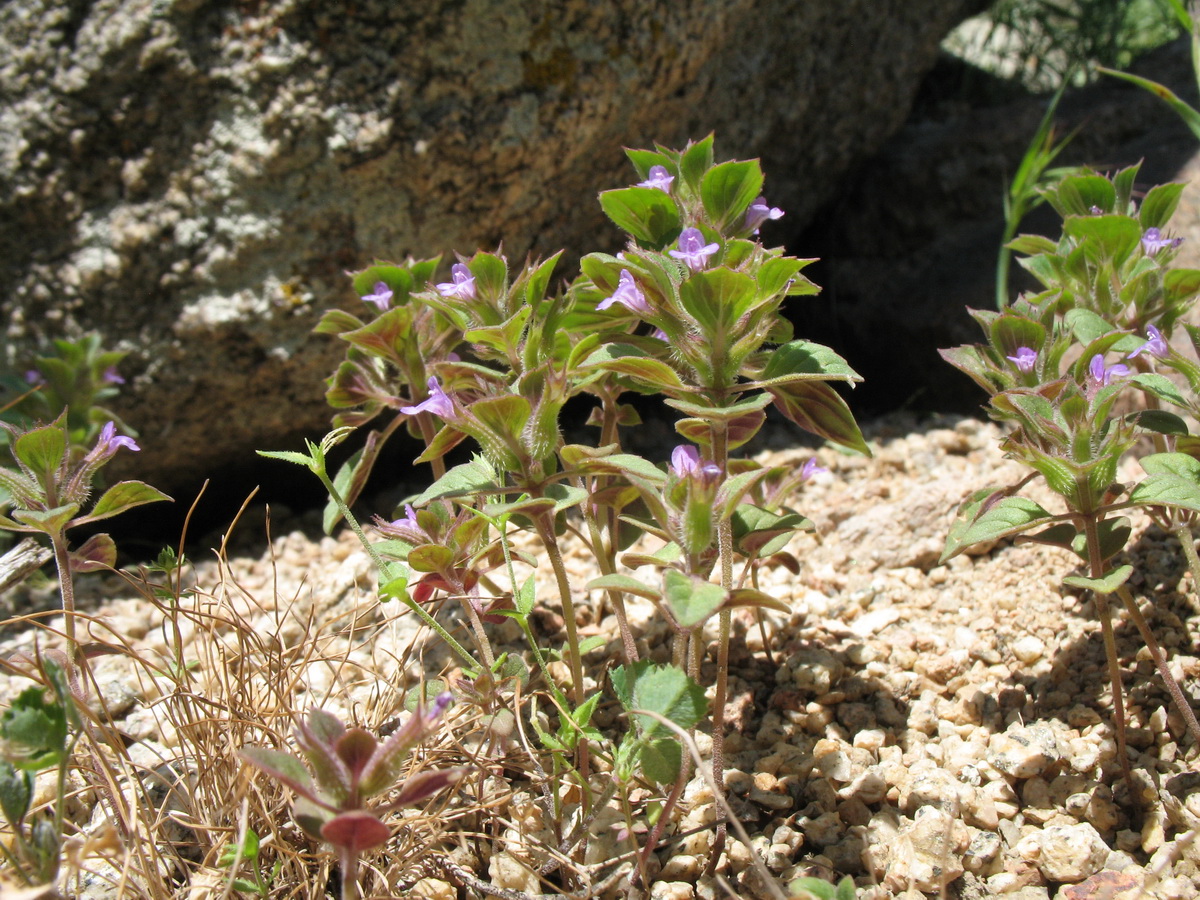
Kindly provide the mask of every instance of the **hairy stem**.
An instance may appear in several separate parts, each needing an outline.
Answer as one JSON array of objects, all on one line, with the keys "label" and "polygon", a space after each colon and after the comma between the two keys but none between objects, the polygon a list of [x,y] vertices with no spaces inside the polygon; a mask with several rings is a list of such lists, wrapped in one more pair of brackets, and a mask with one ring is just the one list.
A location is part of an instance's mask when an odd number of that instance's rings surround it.
[{"label": "hairy stem", "polygon": [[1200,725],[1178,682],[1171,673],[1162,650],[1132,595],[1123,584],[1117,590],[1147,647],[1172,700],[1194,742],[1200,747]]},{"label": "hairy stem", "polygon": [[552,518],[544,514],[535,517],[536,528],[548,555],[555,577],[560,598],[567,637],[572,685],[572,699],[575,709],[583,703],[583,677],[580,645],[570,584],[559,545],[554,530]]},{"label": "hairy stem", "polygon": [[[1112,687],[1115,734],[1119,759],[1127,786],[1136,803],[1136,790],[1132,775],[1126,741],[1126,721],[1123,697],[1122,676],[1108,598],[1105,594],[1092,590],[1093,599],[1100,618],[1110,680]],[[1088,552],[1090,576],[1096,580],[1104,576],[1104,563],[1101,556],[1098,526],[1100,517],[1093,513],[1082,516]]]},{"label": "hairy stem", "polygon": [[65,535],[60,530],[51,535],[52,544],[56,568],[59,576],[60,590],[64,612],[65,634],[67,645],[67,657],[71,664],[75,665],[78,646],[76,636],[75,602],[73,578]]},{"label": "hairy stem", "polygon": [[[726,608],[719,611],[719,626],[717,672],[712,719],[712,758],[711,765],[713,781],[723,795],[724,785],[724,764],[725,710],[728,688],[729,645],[731,626],[731,611]],[[728,592],[733,586],[733,547],[732,522],[725,516],[718,523],[718,543],[721,567],[721,586]],[[726,427],[722,424],[713,427],[714,460],[723,472],[727,472],[728,458],[728,442]],[[722,821],[717,827],[708,869],[713,872],[725,845],[727,827]]]},{"label": "hairy stem", "polygon": [[1181,522],[1173,522],[1173,532],[1179,542],[1192,575],[1193,583],[1193,603],[1200,601],[1200,555],[1197,554],[1194,536],[1188,524]]}]

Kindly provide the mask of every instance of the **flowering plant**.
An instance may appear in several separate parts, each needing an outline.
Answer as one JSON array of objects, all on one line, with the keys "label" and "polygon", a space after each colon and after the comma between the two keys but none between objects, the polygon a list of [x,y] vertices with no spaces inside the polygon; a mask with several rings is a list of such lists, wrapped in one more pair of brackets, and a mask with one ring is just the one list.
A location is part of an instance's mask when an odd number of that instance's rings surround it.
[{"label": "flowering plant", "polygon": [[[1090,172],[1066,176],[1044,193],[1064,221],[1060,241],[1024,234],[1009,245],[1026,256],[1020,263],[1042,283],[1042,291],[1024,296],[1001,312],[970,311],[987,335],[987,343],[942,351],[942,357],[975,380],[989,395],[988,414],[1007,426],[1004,450],[1034,471],[1016,486],[981,490],[964,503],[948,536],[943,562],[977,544],[1012,536],[1068,549],[1080,558],[1085,574],[1064,578],[1066,584],[1091,591],[1101,623],[1113,687],[1118,749],[1127,778],[1129,773],[1120,671],[1107,596],[1117,594],[1136,625],[1192,737],[1200,742],[1200,728],[1127,584],[1134,567],[1114,561],[1131,536],[1131,522],[1123,511],[1139,507],[1178,537],[1200,585],[1200,569],[1190,528],[1200,508],[1200,439],[1190,434],[1184,414],[1194,419],[1200,410],[1200,366],[1170,346],[1173,330],[1200,290],[1200,271],[1171,266],[1179,240],[1163,233],[1179,200],[1183,184],[1155,186],[1138,204],[1134,199],[1136,165],[1109,178]],[[1148,477],[1132,487],[1116,483],[1119,460],[1145,436],[1157,451],[1139,460]],[[1066,511],[1055,514],[1016,492],[1038,474],[1063,501]],[[1200,347],[1200,329],[1184,324],[1194,350]],[[1145,408],[1130,411],[1129,396],[1139,391]]]},{"label": "flowering plant", "polygon": [[[329,528],[342,516],[358,527],[348,506],[360,493],[385,441],[402,426],[426,442],[418,461],[432,465],[434,484],[404,505],[401,517],[377,523],[384,542],[363,539],[379,562],[388,593],[418,608],[436,592],[463,597],[477,639],[479,660],[459,652],[465,671],[476,678],[496,664],[480,616],[505,614],[523,623],[538,604],[532,580],[520,586],[512,572],[511,531],[524,528],[539,537],[557,588],[566,640],[561,650],[541,649],[525,626],[536,661],[561,653],[568,673],[562,690],[541,667],[563,726],[554,735],[530,720],[546,748],[559,756],[589,794],[588,746],[602,737],[588,722],[599,695],[587,696],[576,604],[581,596],[601,596],[616,613],[622,656],[612,680],[631,715],[639,697],[687,730],[696,727],[707,705],[697,684],[711,618],[718,620],[713,765],[720,781],[731,610],[783,606],[778,600],[742,583],[810,521],[782,505],[780,486],[797,484],[817,469],[810,459],[798,479],[733,455],[758,434],[772,405],[793,424],[860,453],[869,451],[846,403],[829,382],[860,380],[843,359],[827,347],[795,337],[781,312],[785,299],[818,293],[801,271],[809,264],[755,239],[763,225],[784,215],[765,201],[758,161],[715,162],[711,136],[684,149],[628,150],[638,182],[599,195],[605,214],[629,236],[621,253],[588,253],[565,290],[551,286],[559,255],[514,268],[501,253],[479,252],[452,265],[449,280],[434,282],[439,259],[374,265],[355,276],[354,286],[373,315],[367,321],[337,309],[326,314],[317,330],[346,342],[347,358],[327,383],[338,426],[372,426],[363,448],[332,478],[310,456],[271,454],[312,467],[330,488]],[[640,720],[622,754],[619,775],[672,784],[668,807],[679,797],[687,771],[671,735]],[[664,396],[682,440],[666,466],[623,449],[621,430],[639,423],[639,414],[621,398],[628,393]],[[624,607],[629,595],[652,600],[673,627],[673,666],[644,665]],[[593,399],[590,423],[600,430],[596,446],[565,443],[559,424],[565,404],[583,395]],[[600,574],[583,586],[571,584],[559,539],[568,526],[582,539]],[[445,454],[468,438],[478,451],[472,461],[446,469]],[[629,548],[642,535],[658,540],[654,551]],[[504,562],[507,585],[487,574]],[[650,567],[649,578],[620,570]],[[422,573],[409,591],[410,572]]]}]

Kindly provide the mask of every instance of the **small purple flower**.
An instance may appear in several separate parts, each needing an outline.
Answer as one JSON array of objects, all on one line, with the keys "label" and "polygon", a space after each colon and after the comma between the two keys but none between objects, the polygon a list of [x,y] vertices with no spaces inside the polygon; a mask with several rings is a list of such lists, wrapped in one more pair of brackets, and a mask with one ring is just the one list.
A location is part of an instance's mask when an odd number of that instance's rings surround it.
[{"label": "small purple flower", "polygon": [[1141,241],[1144,251],[1148,255],[1155,255],[1163,249],[1178,247],[1183,241],[1183,237],[1169,238],[1164,238],[1158,228],[1153,227],[1147,229],[1142,236]]},{"label": "small purple flower", "polygon": [[25,381],[32,386],[39,386],[45,384],[46,380],[41,372],[35,369],[31,369],[26,371],[23,376]]},{"label": "small purple flower", "polygon": [[681,479],[691,477],[706,482],[719,479],[722,470],[713,462],[702,460],[696,448],[690,445],[679,445],[672,450],[670,471]]},{"label": "small purple flower", "polygon": [[675,176],[669,174],[668,170],[662,165],[656,165],[651,167],[648,173],[648,178],[644,181],[637,184],[638,187],[655,188],[669,194]]},{"label": "small purple flower", "polygon": [[669,342],[669,338],[665,331],[658,327],[650,336],[664,342]]},{"label": "small purple flower", "polygon": [[379,281],[374,284],[373,293],[361,296],[361,299],[366,302],[375,304],[381,312],[387,311],[394,295],[392,291],[385,282]]},{"label": "small purple flower", "polygon": [[626,269],[621,269],[618,286],[612,295],[599,303],[596,308],[602,311],[616,304],[621,304],[631,311],[641,314],[649,314],[652,310],[645,297],[638,287],[633,275]]},{"label": "small purple flower", "polygon": [[92,463],[109,460],[122,448],[135,452],[140,451],[140,447],[133,438],[116,434],[116,427],[114,422],[110,421],[104,425],[99,434],[96,444],[87,455],[86,459]]},{"label": "small purple flower", "polygon": [[455,413],[452,399],[443,391],[437,378],[429,377],[427,384],[429,395],[426,400],[413,406],[401,407],[400,412],[410,415],[415,415],[422,412],[430,412],[444,419],[453,418]]},{"label": "small purple flower", "polygon": [[1118,363],[1106,368],[1102,354],[1096,354],[1092,359],[1089,366],[1089,380],[1097,387],[1110,385],[1118,378],[1126,377],[1132,373],[1131,369],[1126,365]]},{"label": "small purple flower", "polygon": [[126,383],[125,379],[119,373],[115,365],[107,368],[101,375],[101,380],[107,384],[120,385]]},{"label": "small purple flower", "polygon": [[398,538],[412,544],[422,544],[430,542],[430,537],[418,523],[416,513],[411,504],[405,504],[405,517],[387,523],[377,519],[377,524],[381,532],[389,536]]},{"label": "small purple flower", "polygon": [[1027,373],[1032,372],[1037,360],[1037,352],[1030,348],[1022,346],[1017,349],[1013,356],[1008,356],[1005,358],[1014,363],[1017,369],[1023,373]]},{"label": "small purple flower", "polygon": [[720,249],[717,243],[705,244],[702,232],[698,228],[684,228],[678,239],[678,250],[669,250],[669,255],[684,262],[693,271],[702,271],[706,266],[709,258]]},{"label": "small purple flower", "polygon": [[1160,358],[1165,358],[1169,353],[1169,345],[1158,329],[1151,324],[1147,329],[1148,340],[1130,354],[1129,358],[1132,359],[1144,352]]},{"label": "small purple flower", "polygon": [[461,263],[455,263],[451,269],[452,281],[435,285],[438,293],[445,297],[452,297],[465,301],[473,300],[476,296],[475,278],[468,267]]},{"label": "small purple flower", "polygon": [[816,457],[810,457],[803,465],[801,469],[801,479],[806,481],[818,474],[829,473],[828,469],[819,465]]},{"label": "small purple flower", "polygon": [[747,210],[743,227],[750,229],[751,234],[758,234],[762,224],[769,220],[774,221],[783,217],[784,211],[776,207],[770,207],[767,203],[764,196],[758,196]]}]

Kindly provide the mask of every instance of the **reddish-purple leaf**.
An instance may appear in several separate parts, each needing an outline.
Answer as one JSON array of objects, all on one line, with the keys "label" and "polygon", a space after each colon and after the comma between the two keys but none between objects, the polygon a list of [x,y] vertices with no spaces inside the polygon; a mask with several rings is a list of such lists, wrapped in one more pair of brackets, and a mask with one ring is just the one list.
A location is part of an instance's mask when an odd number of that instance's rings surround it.
[{"label": "reddish-purple leaf", "polygon": [[390,829],[375,816],[365,811],[356,810],[339,814],[321,826],[321,836],[330,843],[353,853],[359,853],[385,843],[391,836]]}]

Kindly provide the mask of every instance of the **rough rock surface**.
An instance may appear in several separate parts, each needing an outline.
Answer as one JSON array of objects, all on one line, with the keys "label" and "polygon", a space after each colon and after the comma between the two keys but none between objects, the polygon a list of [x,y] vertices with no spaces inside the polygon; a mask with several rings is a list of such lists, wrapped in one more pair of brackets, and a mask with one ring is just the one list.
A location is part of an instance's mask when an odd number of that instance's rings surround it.
[{"label": "rough rock surface", "polygon": [[831,194],[839,176],[899,127],[946,31],[984,4],[971,0],[927,3],[813,0],[800,16],[786,0],[742,0],[684,5],[636,0],[519,4],[474,0],[413,5],[370,0],[343,10],[315,0],[198,2],[194,0],[21,0],[0,7],[0,291],[10,345],[18,357],[45,336],[98,329],[110,344],[134,351],[122,412],[143,435],[139,474],[168,487],[327,423],[320,382],[334,364],[335,342],[309,335],[322,309],[354,301],[342,272],[373,260],[504,245],[511,258],[613,246],[617,239],[591,198],[629,176],[619,147],[657,141],[676,145],[714,130],[725,155],[762,155],[773,200],[802,222]]},{"label": "rough rock surface", "polygon": [[[874,157],[858,166],[834,199],[794,243],[801,255],[821,257],[811,276],[824,288],[821,301],[798,321],[798,332],[838,347],[866,379],[855,401],[883,412],[911,402],[924,409],[974,409],[979,400],[976,386],[964,376],[930,377],[943,369],[936,349],[980,340],[980,332],[963,307],[994,308],[996,259],[1004,224],[1002,196],[1040,123],[1050,97],[1018,93],[978,71],[944,58],[929,76],[909,120]],[[1190,181],[1172,230],[1187,237],[1177,265],[1200,266],[1200,162],[1195,138],[1172,110],[1146,91],[1113,78],[1065,94],[1056,117],[1056,135],[1076,134],[1054,165],[1089,165],[1106,172],[1144,160],[1139,181],[1143,189],[1167,181]],[[1132,70],[1168,86],[1191,103],[1199,102],[1186,38],[1147,55]],[[1061,220],[1046,206],[1029,215],[1021,231],[1057,237]],[[1029,288],[1035,283],[1014,265],[1011,288]]]}]

